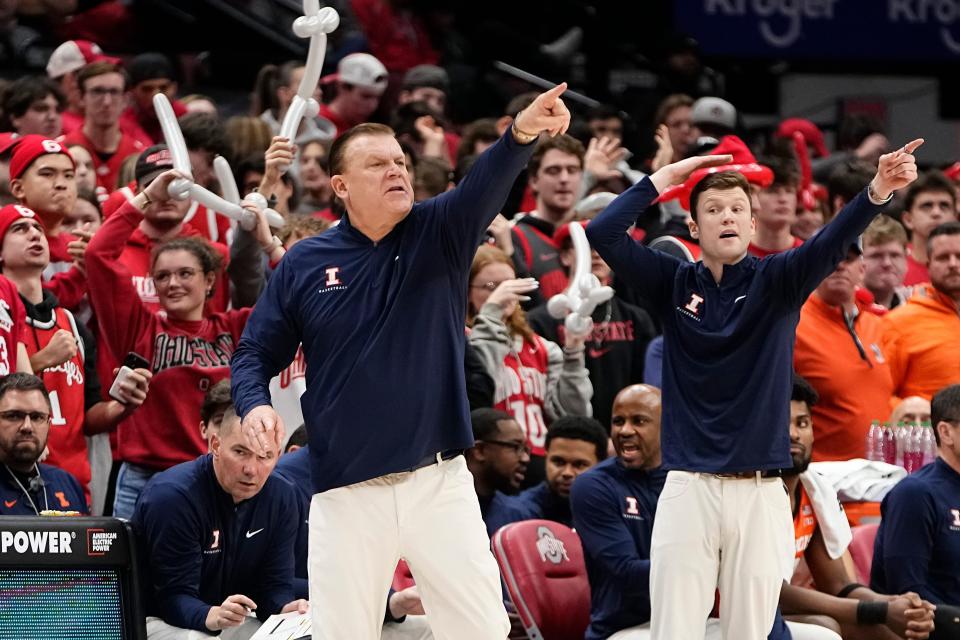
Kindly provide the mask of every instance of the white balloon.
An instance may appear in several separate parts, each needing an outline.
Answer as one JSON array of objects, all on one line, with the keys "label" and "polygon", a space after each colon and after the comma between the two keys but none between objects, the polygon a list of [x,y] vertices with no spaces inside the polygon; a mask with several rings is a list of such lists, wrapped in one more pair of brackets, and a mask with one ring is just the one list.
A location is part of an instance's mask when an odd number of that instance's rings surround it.
[{"label": "white balloon", "polygon": [[562,293],[552,296],[547,305],[548,313],[553,317],[558,319],[566,317],[564,323],[567,334],[575,336],[588,336],[593,330],[592,314],[598,305],[610,299],[614,293],[613,289],[607,286],[602,286],[596,276],[591,273],[591,250],[582,225],[578,222],[572,222],[569,227],[575,253],[575,262],[567,289]]},{"label": "white balloon", "polygon": [[163,93],[156,93],[153,98],[153,103],[165,140],[173,161],[174,168],[186,178],[192,181],[192,169],[187,148],[178,123],[169,101]]},{"label": "white balloon", "polygon": [[[299,85],[297,93],[287,111],[282,122],[279,135],[291,141],[295,140],[301,121],[305,117],[314,118],[319,112],[319,104],[312,98],[320,79],[326,48],[327,35],[335,30],[339,25],[340,19],[338,13],[331,6],[320,9],[318,0],[303,0],[304,15],[297,18],[293,23],[292,30],[297,37],[310,39],[305,69]],[[280,170],[285,173],[289,166],[283,166]]]},{"label": "white balloon", "polygon": [[[240,206],[240,195],[229,164],[225,158],[218,156],[213,160],[213,167],[224,194],[224,198],[193,182],[188,152],[178,123],[168,100],[163,94],[156,94],[153,99],[155,110],[159,118],[166,143],[171,153],[175,169],[185,176],[173,180],[168,187],[168,192],[175,200],[184,200],[189,197],[217,213],[237,221],[244,229],[251,230],[256,227],[256,215]],[[285,222],[279,213],[267,208],[265,212],[270,227],[281,228]],[[265,199],[260,209],[265,209],[267,203]]]}]

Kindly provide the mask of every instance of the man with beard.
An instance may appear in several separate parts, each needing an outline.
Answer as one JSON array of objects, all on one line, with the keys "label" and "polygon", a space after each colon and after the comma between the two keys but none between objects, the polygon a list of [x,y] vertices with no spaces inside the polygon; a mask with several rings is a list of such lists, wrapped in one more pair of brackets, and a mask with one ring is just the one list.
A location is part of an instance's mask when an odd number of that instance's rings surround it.
[{"label": "man with beard", "polygon": [[818,287],[801,309],[794,352],[794,367],[817,391],[820,401],[812,410],[818,446],[814,460],[844,460],[863,457],[868,427],[872,421],[884,420],[889,413],[893,386],[889,367],[880,346],[882,334],[880,318],[859,308],[855,295],[856,290],[863,282],[865,265],[859,244],[855,242],[848,250],[846,257]]},{"label": "man with beard", "polygon": [[517,492],[523,481],[530,458],[530,453],[523,430],[510,413],[490,408],[481,408],[470,412],[475,445],[465,453],[468,469],[472,475],[482,517],[491,537],[501,526],[523,519],[518,507],[510,503],[507,497]]},{"label": "man with beard", "polygon": [[88,514],[87,503],[82,489],[76,479],[67,472],[56,467],[38,462],[46,446],[52,410],[48,393],[40,379],[30,374],[14,373],[0,379],[0,462],[5,468],[0,474],[0,515],[36,515],[49,510],[68,510]]},{"label": "man with beard", "polygon": [[831,486],[808,468],[813,451],[814,433],[812,408],[817,404],[818,396],[813,387],[801,376],[794,376],[791,396],[789,429],[793,467],[784,474],[784,482],[791,498],[796,544],[796,563],[804,557],[816,586],[815,590],[784,583],[780,599],[781,609],[789,621],[804,622],[829,628],[841,633],[845,640],[894,640],[909,631],[916,633],[910,637],[924,637],[933,627],[933,607],[914,593],[907,593],[897,596],[880,595],[864,585],[853,582],[847,573],[843,559],[851,536],[843,510]]},{"label": "man with beard", "polygon": [[929,399],[940,389],[960,380],[960,315],[956,312],[960,301],[960,222],[953,221],[938,226],[930,234],[927,241],[928,264],[930,284],[918,287],[908,302],[885,316],[883,320],[883,351],[889,362],[896,395],[901,398],[915,395]]}]

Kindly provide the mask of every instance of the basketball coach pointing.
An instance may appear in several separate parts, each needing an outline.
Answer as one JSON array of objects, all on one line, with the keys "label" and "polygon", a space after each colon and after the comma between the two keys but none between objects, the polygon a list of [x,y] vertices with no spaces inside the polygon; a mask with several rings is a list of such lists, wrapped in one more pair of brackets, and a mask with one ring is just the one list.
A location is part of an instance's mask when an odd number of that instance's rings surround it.
[{"label": "basketball coach pointing", "polygon": [[310,440],[313,495],[310,513],[309,567],[314,638],[341,640],[379,639],[385,599],[398,558],[405,557],[416,580],[435,638],[487,640],[506,637],[510,626],[502,603],[498,569],[491,553],[470,474],[460,452],[473,444],[464,379],[464,319],[469,268],[485,231],[500,210],[517,175],[525,167],[539,133],[563,134],[571,117],[560,97],[567,85],[562,84],[542,94],[516,118],[510,130],[478,159],[458,188],[416,205],[403,153],[390,128],[376,124],[360,124],[336,139],[329,153],[331,185],[347,209],[339,225],[324,234],[299,242],[280,262],[250,318],[232,362],[233,397],[245,431],[255,440],[282,439],[284,427],[269,402],[268,381],[291,361],[301,341],[307,364],[307,389],[301,400]]}]

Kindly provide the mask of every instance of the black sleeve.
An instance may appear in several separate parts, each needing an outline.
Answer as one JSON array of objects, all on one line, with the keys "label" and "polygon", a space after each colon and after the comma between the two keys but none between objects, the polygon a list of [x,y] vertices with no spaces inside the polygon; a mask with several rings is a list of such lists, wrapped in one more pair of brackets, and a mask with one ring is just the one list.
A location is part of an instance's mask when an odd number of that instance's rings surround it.
[{"label": "black sleeve", "polygon": [[101,401],[101,385],[96,367],[97,355],[95,337],[85,324],[78,322],[76,324],[77,330],[83,342],[84,350],[84,399],[85,411],[89,410],[96,404]]},{"label": "black sleeve", "polygon": [[468,399],[471,411],[478,408],[488,408],[493,406],[495,386],[493,380],[486,371],[482,361],[468,341],[465,345],[465,375]]}]

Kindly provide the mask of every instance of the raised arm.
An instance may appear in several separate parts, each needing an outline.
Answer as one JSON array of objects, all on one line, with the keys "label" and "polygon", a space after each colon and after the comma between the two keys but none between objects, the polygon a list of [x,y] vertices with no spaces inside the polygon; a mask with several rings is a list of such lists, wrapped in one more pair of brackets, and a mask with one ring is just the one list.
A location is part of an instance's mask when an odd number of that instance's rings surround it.
[{"label": "raised arm", "polygon": [[586,233],[590,243],[619,276],[625,279],[645,297],[658,305],[669,296],[677,268],[681,262],[675,258],[641,245],[627,235],[627,231],[666,187],[682,183],[697,169],[730,163],[733,158],[729,155],[696,156],[665,166],[620,194],[604,211],[587,226]]},{"label": "raised arm", "polygon": [[129,271],[120,263],[119,258],[131,235],[143,219],[143,208],[150,202],[161,202],[169,199],[167,187],[171,181],[180,175],[175,171],[168,171],[158,177],[132,202],[125,202],[101,227],[90,241],[85,253],[90,300],[102,329],[102,334],[111,352],[122,355],[132,350],[143,329],[152,320],[152,313],[144,307],[134,286]]},{"label": "raised arm", "polygon": [[560,96],[566,89],[566,82],[539,95],[534,102],[517,116],[511,128],[493,145],[480,155],[466,176],[456,188],[425,203],[430,208],[451,242],[451,249],[460,256],[469,263],[473,256],[473,251],[479,244],[485,231],[502,208],[517,177],[528,162],[540,134],[560,135],[569,127],[570,115]]},{"label": "raised arm", "polygon": [[833,220],[797,249],[770,257],[769,267],[780,270],[783,276],[781,291],[792,298],[790,302],[796,306],[802,304],[823,279],[827,277],[846,256],[849,249],[890,199],[895,191],[906,187],[917,179],[917,166],[913,152],[923,143],[923,139],[916,139],[895,151],[880,157],[877,173],[867,188],[846,204]]}]

